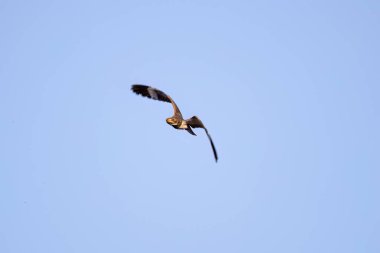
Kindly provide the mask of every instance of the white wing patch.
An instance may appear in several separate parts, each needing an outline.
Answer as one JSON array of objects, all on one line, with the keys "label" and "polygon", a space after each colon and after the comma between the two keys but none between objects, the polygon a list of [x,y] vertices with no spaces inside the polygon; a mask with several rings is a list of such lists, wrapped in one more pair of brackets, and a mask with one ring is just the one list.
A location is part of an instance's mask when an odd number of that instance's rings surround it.
[{"label": "white wing patch", "polygon": [[157,100],[158,100],[158,97],[156,91],[152,88],[150,87],[146,90],[148,90],[148,92],[152,99]]}]

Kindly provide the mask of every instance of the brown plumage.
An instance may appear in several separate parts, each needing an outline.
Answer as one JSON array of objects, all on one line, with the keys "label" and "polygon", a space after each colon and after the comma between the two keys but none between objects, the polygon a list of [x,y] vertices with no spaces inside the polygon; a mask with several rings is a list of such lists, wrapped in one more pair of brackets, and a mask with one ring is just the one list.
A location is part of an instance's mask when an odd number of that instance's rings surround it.
[{"label": "brown plumage", "polygon": [[134,84],[131,89],[134,93],[156,100],[171,103],[173,107],[174,113],[172,117],[166,119],[167,123],[177,129],[187,130],[191,135],[196,135],[192,130],[192,128],[203,128],[207,135],[211,145],[213,152],[215,160],[216,162],[218,159],[218,157],[215,146],[210,135],[209,134],[207,129],[199,118],[196,116],[191,117],[190,119],[184,120],[180,111],[178,107],[172,98],[163,92],[155,88],[144,85],[138,84]]}]

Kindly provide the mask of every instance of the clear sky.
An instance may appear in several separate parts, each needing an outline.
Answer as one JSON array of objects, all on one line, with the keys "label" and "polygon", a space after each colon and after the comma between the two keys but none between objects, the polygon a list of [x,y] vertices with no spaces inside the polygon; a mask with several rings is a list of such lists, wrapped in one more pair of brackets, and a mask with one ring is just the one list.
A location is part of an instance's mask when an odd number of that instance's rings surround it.
[{"label": "clear sky", "polygon": [[[374,1],[38,1],[0,0],[0,253],[27,252],[82,252],[243,253],[261,252],[280,253],[315,252],[380,253],[380,96],[380,1]],[[186,118],[197,115],[202,119],[214,140],[220,159],[216,164],[204,130],[196,129],[197,136],[173,129],[164,120],[173,114],[170,104],[146,99],[131,93],[130,88],[133,83],[143,83],[160,89],[174,98]]]}]

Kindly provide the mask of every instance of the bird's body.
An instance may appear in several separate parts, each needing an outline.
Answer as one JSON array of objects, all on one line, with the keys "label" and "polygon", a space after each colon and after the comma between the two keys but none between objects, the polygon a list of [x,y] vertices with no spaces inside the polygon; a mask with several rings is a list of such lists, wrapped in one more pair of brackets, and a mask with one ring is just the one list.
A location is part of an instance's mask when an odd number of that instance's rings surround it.
[{"label": "bird's body", "polygon": [[169,118],[166,120],[168,124],[172,126],[176,129],[182,129],[184,130],[188,128],[190,126],[188,126],[186,121],[187,120],[179,119],[179,121],[173,121],[173,118]]},{"label": "bird's body", "polygon": [[170,125],[174,127],[176,129],[183,130],[187,130],[190,134],[195,135],[196,135],[192,130],[190,125],[189,127],[188,121],[178,117],[172,116],[174,117],[168,118],[167,117],[166,122]]},{"label": "bird's body", "polygon": [[173,107],[174,112],[173,116],[166,119],[167,123],[172,126],[176,129],[182,130],[186,130],[193,135],[197,135],[193,132],[192,128],[202,128],[205,130],[211,144],[214,155],[215,161],[219,159],[213,142],[207,130],[200,119],[196,115],[187,120],[183,119],[182,115],[178,107],[172,98],[163,92],[155,88],[144,85],[137,84],[132,86],[132,91],[145,97],[151,98],[152,99],[171,103]]}]

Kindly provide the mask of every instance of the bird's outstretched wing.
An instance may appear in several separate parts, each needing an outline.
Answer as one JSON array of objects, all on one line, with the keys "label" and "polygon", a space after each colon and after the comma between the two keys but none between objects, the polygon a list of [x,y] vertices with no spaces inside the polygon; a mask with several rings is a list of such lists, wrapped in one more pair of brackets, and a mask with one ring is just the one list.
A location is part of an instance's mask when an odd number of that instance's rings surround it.
[{"label": "bird's outstretched wing", "polygon": [[157,89],[145,85],[135,84],[136,85],[132,85],[132,91],[145,97],[147,97],[156,100],[172,103],[169,97],[163,92]]},{"label": "bird's outstretched wing", "polygon": [[134,86],[133,84],[131,89],[134,93],[156,100],[167,102],[172,104],[174,110],[174,114],[182,117],[181,113],[179,109],[172,98],[163,92],[155,88],[148,86],[139,84],[135,84]]},{"label": "bird's outstretched wing", "polygon": [[193,117],[187,120],[186,121],[188,125],[189,126],[193,128],[203,128],[205,131],[209,139],[214,155],[215,161],[219,160],[218,159],[218,157],[216,149],[211,137],[207,129],[202,122],[197,116],[193,116]]}]

